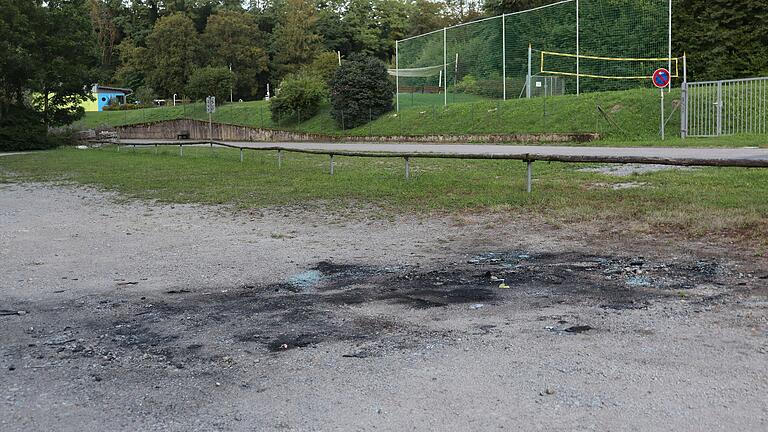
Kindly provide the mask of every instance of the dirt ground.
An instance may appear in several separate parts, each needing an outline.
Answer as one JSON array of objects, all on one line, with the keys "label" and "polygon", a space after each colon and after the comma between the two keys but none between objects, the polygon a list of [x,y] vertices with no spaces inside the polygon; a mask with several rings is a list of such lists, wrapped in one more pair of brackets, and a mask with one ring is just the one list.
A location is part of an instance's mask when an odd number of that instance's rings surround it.
[{"label": "dirt ground", "polygon": [[365,209],[285,208],[239,214],[226,208],[127,202],[116,196],[82,188],[29,184],[0,186],[0,431],[330,431],[631,430],[768,431],[768,262],[735,244],[641,236],[610,227],[582,225],[550,226],[533,218],[493,215],[369,217]]}]

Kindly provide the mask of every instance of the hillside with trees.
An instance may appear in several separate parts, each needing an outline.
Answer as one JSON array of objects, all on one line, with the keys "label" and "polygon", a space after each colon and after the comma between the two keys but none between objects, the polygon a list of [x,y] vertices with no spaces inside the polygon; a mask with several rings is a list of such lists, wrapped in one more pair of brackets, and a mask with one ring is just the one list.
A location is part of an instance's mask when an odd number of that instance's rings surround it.
[{"label": "hillside with trees", "polygon": [[[83,115],[79,103],[89,97],[88,87],[94,83],[128,87],[143,98],[169,98],[174,94],[196,100],[207,92],[223,93],[220,82],[227,82],[234,99],[252,100],[265,97],[267,82],[274,86],[290,76],[313,71],[310,66],[320,61],[326,82],[333,70],[327,66],[339,52],[344,59],[362,53],[388,63],[392,62],[396,40],[463,22],[552,3],[548,0],[488,0],[484,2],[461,0],[257,0],[52,0],[45,2],[0,0],[0,116],[0,122],[9,122],[12,114],[24,119],[37,118],[40,125],[53,126],[66,124]],[[740,1],[738,8],[726,0],[680,0],[674,2],[674,51],[689,53],[690,79],[735,78],[768,74],[768,0]]]}]

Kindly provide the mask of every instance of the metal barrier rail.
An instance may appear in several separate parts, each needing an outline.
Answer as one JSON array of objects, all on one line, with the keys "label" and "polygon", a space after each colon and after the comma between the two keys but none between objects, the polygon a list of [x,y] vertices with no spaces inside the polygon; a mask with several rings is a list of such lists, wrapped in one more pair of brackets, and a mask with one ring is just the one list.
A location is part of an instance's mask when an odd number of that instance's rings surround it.
[{"label": "metal barrier rail", "polygon": [[[138,142],[125,142],[117,144],[117,152],[122,146],[145,147],[155,146],[155,152],[160,145],[180,147],[180,156],[183,156],[183,147],[205,145],[239,149],[241,164],[244,160],[244,150],[277,151],[278,167],[282,167],[282,152],[288,152],[319,155],[328,155],[330,159],[329,172],[334,175],[334,156],[382,158],[403,158],[405,162],[405,177],[410,180],[410,160],[414,158],[493,160],[518,160],[526,163],[527,173],[526,189],[530,194],[532,187],[532,162],[599,163],[622,164],[648,164],[682,166],[700,166],[754,168],[768,168],[768,150],[760,150],[762,154],[758,156],[727,157],[697,157],[621,155],[594,155],[587,154],[575,155],[544,153],[469,153],[432,152],[416,151],[366,151],[335,149],[294,148],[282,145],[275,145],[252,147],[231,142],[202,140],[196,141],[142,140]],[[698,149],[704,151],[713,149]]]}]

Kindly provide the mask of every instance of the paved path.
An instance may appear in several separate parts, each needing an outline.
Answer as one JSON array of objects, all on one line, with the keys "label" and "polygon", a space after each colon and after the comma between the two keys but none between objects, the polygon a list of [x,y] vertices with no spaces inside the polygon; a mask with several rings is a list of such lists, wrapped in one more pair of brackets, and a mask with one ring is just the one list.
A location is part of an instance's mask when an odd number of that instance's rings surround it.
[{"label": "paved path", "polygon": [[[511,159],[541,161],[629,163],[646,163],[676,165],[697,165],[751,167],[768,167],[768,148],[680,148],[658,147],[595,147],[573,146],[535,146],[468,144],[433,144],[323,143],[285,143],[214,141],[215,144],[236,148],[268,150],[279,150],[338,155],[387,157],[442,157],[476,159]],[[121,144],[149,145],[147,144],[179,145],[179,140],[121,140]],[[184,145],[207,143],[207,141],[185,141]]]}]

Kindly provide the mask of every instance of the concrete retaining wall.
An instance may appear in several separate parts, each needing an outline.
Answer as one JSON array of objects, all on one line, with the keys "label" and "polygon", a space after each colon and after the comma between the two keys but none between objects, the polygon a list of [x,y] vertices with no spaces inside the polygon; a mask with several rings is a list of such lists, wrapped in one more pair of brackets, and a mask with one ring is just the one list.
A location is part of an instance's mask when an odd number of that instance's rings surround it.
[{"label": "concrete retaining wall", "polygon": [[[600,135],[590,133],[568,134],[488,134],[466,135],[430,135],[408,136],[335,136],[256,128],[214,122],[211,133],[213,139],[224,141],[283,142],[418,142],[441,143],[499,143],[524,142],[528,143],[549,142],[586,142],[598,139]],[[115,127],[121,139],[176,139],[180,131],[188,131],[190,140],[204,140],[209,138],[208,123],[204,121],[187,119],[174,120]]]}]

